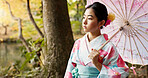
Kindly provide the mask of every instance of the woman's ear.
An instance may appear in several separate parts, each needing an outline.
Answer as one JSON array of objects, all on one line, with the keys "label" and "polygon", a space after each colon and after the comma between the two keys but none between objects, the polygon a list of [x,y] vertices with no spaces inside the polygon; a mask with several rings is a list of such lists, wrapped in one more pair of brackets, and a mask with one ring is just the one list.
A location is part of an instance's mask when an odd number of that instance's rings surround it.
[{"label": "woman's ear", "polygon": [[105,20],[103,20],[99,22],[99,27],[103,26],[105,22]]}]

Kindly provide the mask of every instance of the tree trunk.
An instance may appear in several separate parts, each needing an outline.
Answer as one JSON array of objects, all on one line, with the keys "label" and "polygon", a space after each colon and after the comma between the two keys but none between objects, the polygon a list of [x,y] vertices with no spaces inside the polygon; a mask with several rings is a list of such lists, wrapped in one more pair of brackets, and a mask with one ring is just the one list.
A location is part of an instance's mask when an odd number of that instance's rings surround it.
[{"label": "tree trunk", "polygon": [[63,78],[67,64],[69,57],[70,53],[73,43],[73,37],[68,13],[67,2],[66,0],[43,0],[43,13],[44,29],[45,33],[44,38],[45,39],[46,51],[44,52],[45,58],[44,65],[45,63],[46,68],[48,68],[48,71],[46,71],[42,74],[42,78]]},{"label": "tree trunk", "polygon": [[7,35],[7,29],[8,25],[4,26],[4,25],[1,26],[5,29],[4,34],[5,35]]},{"label": "tree trunk", "polygon": [[5,25],[4,29],[5,27],[5,31],[4,35],[7,35],[7,27]]}]

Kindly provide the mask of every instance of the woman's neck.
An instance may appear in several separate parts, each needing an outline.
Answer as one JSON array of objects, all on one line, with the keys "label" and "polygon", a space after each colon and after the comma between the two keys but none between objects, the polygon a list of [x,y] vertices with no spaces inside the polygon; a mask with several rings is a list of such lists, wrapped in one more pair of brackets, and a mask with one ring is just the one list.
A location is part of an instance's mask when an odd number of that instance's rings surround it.
[{"label": "woman's neck", "polygon": [[89,42],[95,38],[101,35],[101,33],[100,32],[96,33],[89,32],[87,36],[88,38],[88,40]]}]

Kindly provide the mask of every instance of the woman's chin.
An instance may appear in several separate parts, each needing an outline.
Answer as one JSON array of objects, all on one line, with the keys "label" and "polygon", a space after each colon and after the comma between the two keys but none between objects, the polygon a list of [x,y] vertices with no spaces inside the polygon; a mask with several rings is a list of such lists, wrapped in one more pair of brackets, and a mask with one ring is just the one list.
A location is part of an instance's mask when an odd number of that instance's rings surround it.
[{"label": "woman's chin", "polygon": [[88,31],[84,29],[84,32],[88,32]]}]

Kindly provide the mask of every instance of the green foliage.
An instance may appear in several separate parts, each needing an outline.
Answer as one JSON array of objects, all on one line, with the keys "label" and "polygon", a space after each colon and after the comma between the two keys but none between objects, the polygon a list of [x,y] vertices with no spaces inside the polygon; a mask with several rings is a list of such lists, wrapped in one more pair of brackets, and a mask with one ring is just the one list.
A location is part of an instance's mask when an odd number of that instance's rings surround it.
[{"label": "green foliage", "polygon": [[6,68],[0,66],[1,71],[0,72],[0,77],[3,77],[1,76],[6,77],[30,77],[28,78],[32,77],[36,77],[39,73],[40,75],[41,69],[42,71],[41,63],[42,63],[39,57],[40,57],[41,54],[39,53],[42,51],[42,47],[44,47],[44,39],[42,38],[40,39],[39,37],[37,40],[33,41],[32,38],[28,39],[27,42],[28,42],[30,47],[32,50],[32,52],[27,52],[26,48],[24,46],[20,47],[20,48],[22,52],[22,57],[25,57],[25,60],[22,64],[21,61],[23,60],[19,59],[14,63],[8,67],[4,67]]},{"label": "green foliage", "polygon": [[28,41],[32,50],[34,51],[30,52],[26,52],[24,49],[24,55],[26,59],[21,68],[21,71],[27,64],[28,63],[34,64],[33,65],[34,69],[36,67],[38,67],[40,60],[39,56],[40,58],[40,53],[41,49],[44,45],[44,40],[42,39],[37,39],[36,41],[32,41],[30,38]]},{"label": "green foliage", "polygon": [[75,35],[76,34],[81,34],[81,19],[85,8],[84,1],[85,0],[81,0],[73,2],[73,0],[69,0],[68,2],[68,6],[69,12],[71,23],[72,29]]},{"label": "green foliage", "polygon": [[36,21],[38,26],[40,27],[38,28],[43,28],[43,19],[41,18],[37,19],[34,20]]},{"label": "green foliage", "polygon": [[[26,60],[22,63],[20,63],[21,59],[17,60],[13,65],[9,65],[11,66],[5,68],[0,66],[0,70],[2,69],[2,71],[0,71],[0,77],[2,76],[7,77],[33,77],[39,73],[41,69],[41,62],[40,58],[39,58],[41,54],[40,53],[42,50],[43,45],[44,47],[44,39],[39,39],[35,40],[38,35],[39,35],[32,23],[28,17],[27,10],[26,10],[26,0],[17,0],[17,2],[16,2],[12,0],[8,0],[8,2],[10,2],[11,7],[13,11],[14,16],[22,18],[22,27],[23,35],[25,38],[26,40],[26,37],[29,38],[27,41],[29,44],[29,46],[32,50],[32,52],[27,52],[25,47],[24,46],[20,48],[22,52],[22,57],[25,57]],[[43,27],[43,20],[42,15],[43,17],[42,10],[42,6],[41,1],[43,0],[30,0],[30,4],[31,12],[37,25],[42,29]],[[11,36],[13,38],[18,38],[18,26],[18,22],[14,21],[10,22],[11,32],[16,33],[17,33]],[[21,5],[17,8],[15,8],[12,6],[16,6],[15,4],[19,4],[18,6]],[[22,9],[20,8],[21,7],[25,8],[25,9]],[[10,15],[9,11],[8,12]],[[19,40],[18,42],[20,42]],[[21,13],[22,12],[24,13]],[[33,41],[34,40],[36,41]]]},{"label": "green foliage", "polygon": [[[26,76],[33,77],[40,73],[41,72],[41,68],[40,65],[41,61],[39,57],[40,56],[39,52],[41,51],[41,47],[45,46],[44,45],[44,39],[38,39],[34,41],[33,42],[31,38],[27,40],[29,42],[30,46],[33,51],[31,52],[27,52],[25,48],[24,53],[23,57],[24,55],[26,59],[25,61],[22,65],[20,69],[20,70],[24,70],[23,71],[20,75],[21,76]],[[32,66],[27,70],[25,70],[25,69],[28,64]]]},{"label": "green foliage", "polygon": [[[32,23],[28,17],[29,16],[27,12],[26,5],[26,1],[27,0],[23,1],[18,0],[17,2],[20,2],[22,4],[21,7],[24,6],[22,7],[26,9],[24,9],[23,8],[23,12],[26,12],[25,15],[24,15],[20,13],[18,14],[25,17],[21,17],[22,19],[22,23],[23,27],[22,25],[23,32],[23,36],[28,38],[31,37],[35,37],[35,38],[39,35]],[[30,6],[31,12],[37,25],[38,27],[39,25],[39,29],[40,27],[42,32],[43,24],[43,20],[42,15],[43,17],[42,10],[42,6],[41,2],[42,2],[41,0],[35,1],[37,0],[30,0]],[[11,37],[16,38],[18,38],[18,22],[17,22],[13,20],[12,23],[10,23],[11,32],[15,33],[11,35]],[[17,12],[22,11],[22,10],[15,9],[12,7],[16,4],[11,4],[12,11],[14,9],[13,14],[15,15],[13,16],[20,17],[14,12]],[[12,2],[16,3],[14,2],[16,1],[14,1],[11,0],[10,4]],[[10,15],[9,11],[8,12]],[[5,6],[7,6],[6,4]]]},{"label": "green foliage", "polygon": [[80,34],[81,32],[80,33],[81,22],[79,21],[71,21],[72,29],[72,30],[74,33],[75,34]]},{"label": "green foliage", "polygon": [[30,62],[30,60],[34,58],[36,54],[34,50],[33,52],[29,52],[25,54],[26,60],[25,61],[22,65],[20,69],[20,70],[24,70],[22,69],[28,64],[26,63]]}]

